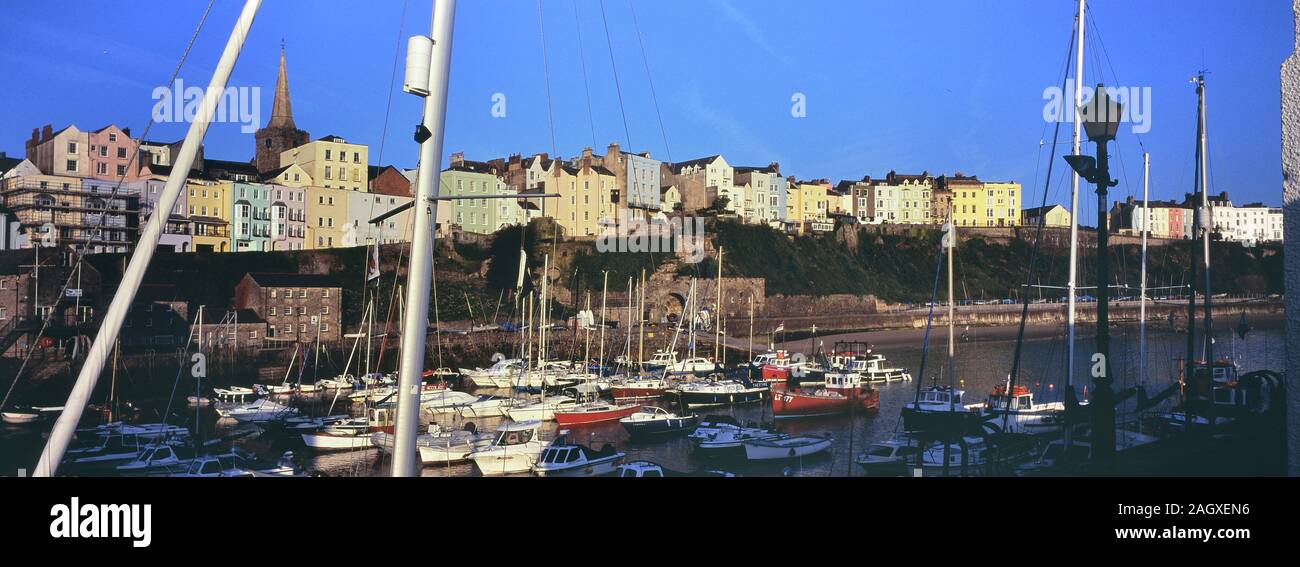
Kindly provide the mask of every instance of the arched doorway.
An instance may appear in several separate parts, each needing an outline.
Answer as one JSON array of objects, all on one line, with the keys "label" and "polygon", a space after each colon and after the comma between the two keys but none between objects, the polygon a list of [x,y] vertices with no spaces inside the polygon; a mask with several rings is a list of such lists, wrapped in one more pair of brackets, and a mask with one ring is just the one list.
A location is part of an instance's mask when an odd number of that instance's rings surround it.
[{"label": "arched doorway", "polygon": [[670,292],[665,302],[665,316],[667,321],[674,324],[678,321],[685,309],[687,301],[684,295],[674,292]]}]

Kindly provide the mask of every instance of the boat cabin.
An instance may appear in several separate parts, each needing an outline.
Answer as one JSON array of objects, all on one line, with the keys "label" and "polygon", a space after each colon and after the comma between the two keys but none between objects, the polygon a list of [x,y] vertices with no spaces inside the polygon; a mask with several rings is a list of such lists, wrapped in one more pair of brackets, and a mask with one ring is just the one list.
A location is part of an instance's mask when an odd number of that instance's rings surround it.
[{"label": "boat cabin", "polygon": [[825,374],[825,388],[837,390],[840,389],[849,389],[854,390],[861,387],[861,375],[855,372],[829,372]]},{"label": "boat cabin", "polygon": [[1203,399],[1208,398],[1217,406],[1245,406],[1247,402],[1246,392],[1239,387],[1238,369],[1235,363],[1227,360],[1220,360],[1211,364],[1199,361],[1193,368],[1192,384],[1194,392]]},{"label": "boat cabin", "polygon": [[664,470],[660,465],[647,461],[635,461],[618,465],[616,477],[665,477]]},{"label": "boat cabin", "polygon": [[964,394],[963,390],[951,388],[946,386],[934,386],[921,391],[919,401],[919,405],[925,409],[946,409],[951,406],[958,411],[963,410],[962,399]]},{"label": "boat cabin", "polygon": [[531,442],[536,436],[540,422],[533,420],[505,425],[499,428],[492,442],[492,446],[502,446],[521,445]]},{"label": "boat cabin", "polygon": [[991,411],[1007,411],[1030,410],[1033,406],[1033,396],[1027,387],[1018,385],[1013,388],[1011,394],[1007,395],[1007,389],[1005,385],[1000,385],[989,395],[984,408]]}]

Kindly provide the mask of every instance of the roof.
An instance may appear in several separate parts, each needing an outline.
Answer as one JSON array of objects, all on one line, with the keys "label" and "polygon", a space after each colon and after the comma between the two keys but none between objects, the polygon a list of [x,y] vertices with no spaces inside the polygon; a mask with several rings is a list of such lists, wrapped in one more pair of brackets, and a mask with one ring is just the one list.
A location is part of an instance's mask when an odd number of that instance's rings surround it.
[{"label": "roof", "polygon": [[448,167],[445,171],[460,171],[474,173],[489,174],[496,175],[496,167],[486,162],[473,161],[469,160],[465,160],[457,165]]},{"label": "roof", "polygon": [[[171,175],[173,170],[172,166],[153,164],[146,164],[145,166],[151,174],[167,177]],[[216,180],[212,176],[205,172],[193,169],[188,174],[187,179],[193,179],[211,181]]]},{"label": "roof", "polygon": [[259,172],[254,164],[250,162],[242,162],[221,160],[205,159],[203,163],[203,169],[205,173],[217,177],[216,172],[220,172],[242,174],[255,178],[259,176]]},{"label": "roof", "polygon": [[296,165],[291,163],[290,165],[269,171],[259,176],[259,180],[271,180],[277,178],[286,171]]},{"label": "roof", "polygon": [[1035,216],[1056,208],[1066,209],[1061,205],[1058,204],[1048,205],[1049,206],[1029,208],[1023,210],[1023,214],[1033,216]]},{"label": "roof", "polygon": [[265,287],[295,287],[318,288],[338,288],[343,286],[333,277],[328,275],[318,274],[282,273],[250,272],[245,275],[258,284]]},{"label": "roof", "polygon": [[236,321],[241,324],[247,323],[256,324],[264,323],[267,322],[252,309],[243,308],[230,310],[226,313],[234,313]]},{"label": "roof", "polygon": [[12,158],[5,155],[0,155],[0,175],[15,167],[23,161],[23,159],[17,158]]},{"label": "roof", "polygon": [[142,284],[139,289],[134,299],[134,303],[159,302],[181,302],[186,300],[181,295],[178,288],[172,284]]},{"label": "roof", "polygon": [[680,173],[685,168],[695,166],[702,166],[711,163],[721,157],[719,154],[686,161],[668,164],[670,170],[674,173]]},{"label": "roof", "polygon": [[322,141],[340,143],[347,143],[346,140],[336,135],[331,134],[318,139],[318,141]]},{"label": "roof", "polygon": [[736,174],[750,173],[754,172],[772,174],[776,174],[780,173],[772,166],[737,166],[733,168]]}]

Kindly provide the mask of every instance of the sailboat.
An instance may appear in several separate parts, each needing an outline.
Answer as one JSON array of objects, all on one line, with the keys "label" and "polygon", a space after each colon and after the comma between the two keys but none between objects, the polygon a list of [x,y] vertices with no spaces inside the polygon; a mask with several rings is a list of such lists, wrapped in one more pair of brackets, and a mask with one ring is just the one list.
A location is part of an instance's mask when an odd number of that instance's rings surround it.
[{"label": "sailboat", "polygon": [[948,313],[948,343],[947,362],[948,384],[939,385],[937,377],[932,385],[924,388],[918,387],[914,400],[905,404],[902,414],[905,430],[910,431],[936,430],[957,425],[950,422],[955,417],[979,416],[978,414],[963,404],[964,390],[956,388],[955,367],[955,315],[954,278],[953,269],[957,235],[955,226],[951,221],[943,226],[942,244],[945,252],[947,267]]}]

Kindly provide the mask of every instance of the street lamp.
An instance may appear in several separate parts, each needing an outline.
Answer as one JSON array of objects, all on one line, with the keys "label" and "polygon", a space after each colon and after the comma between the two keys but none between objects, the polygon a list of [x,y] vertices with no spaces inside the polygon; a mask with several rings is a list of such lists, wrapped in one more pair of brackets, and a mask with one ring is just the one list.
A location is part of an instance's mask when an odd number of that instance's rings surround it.
[{"label": "street lamp", "polygon": [[1108,205],[1108,189],[1117,185],[1118,181],[1110,179],[1107,144],[1116,137],[1122,117],[1121,105],[1109,97],[1103,85],[1098,84],[1091,101],[1077,109],[1089,139],[1097,145],[1096,157],[1081,155],[1071,155],[1063,157],[1073,170],[1097,188],[1097,322],[1096,339],[1097,351],[1091,358],[1091,375],[1093,379],[1093,395],[1088,406],[1092,416],[1092,451],[1094,463],[1104,472],[1113,464],[1115,451],[1115,394],[1111,388],[1114,381],[1109,360],[1108,308],[1109,302],[1109,269],[1107,209]]}]

